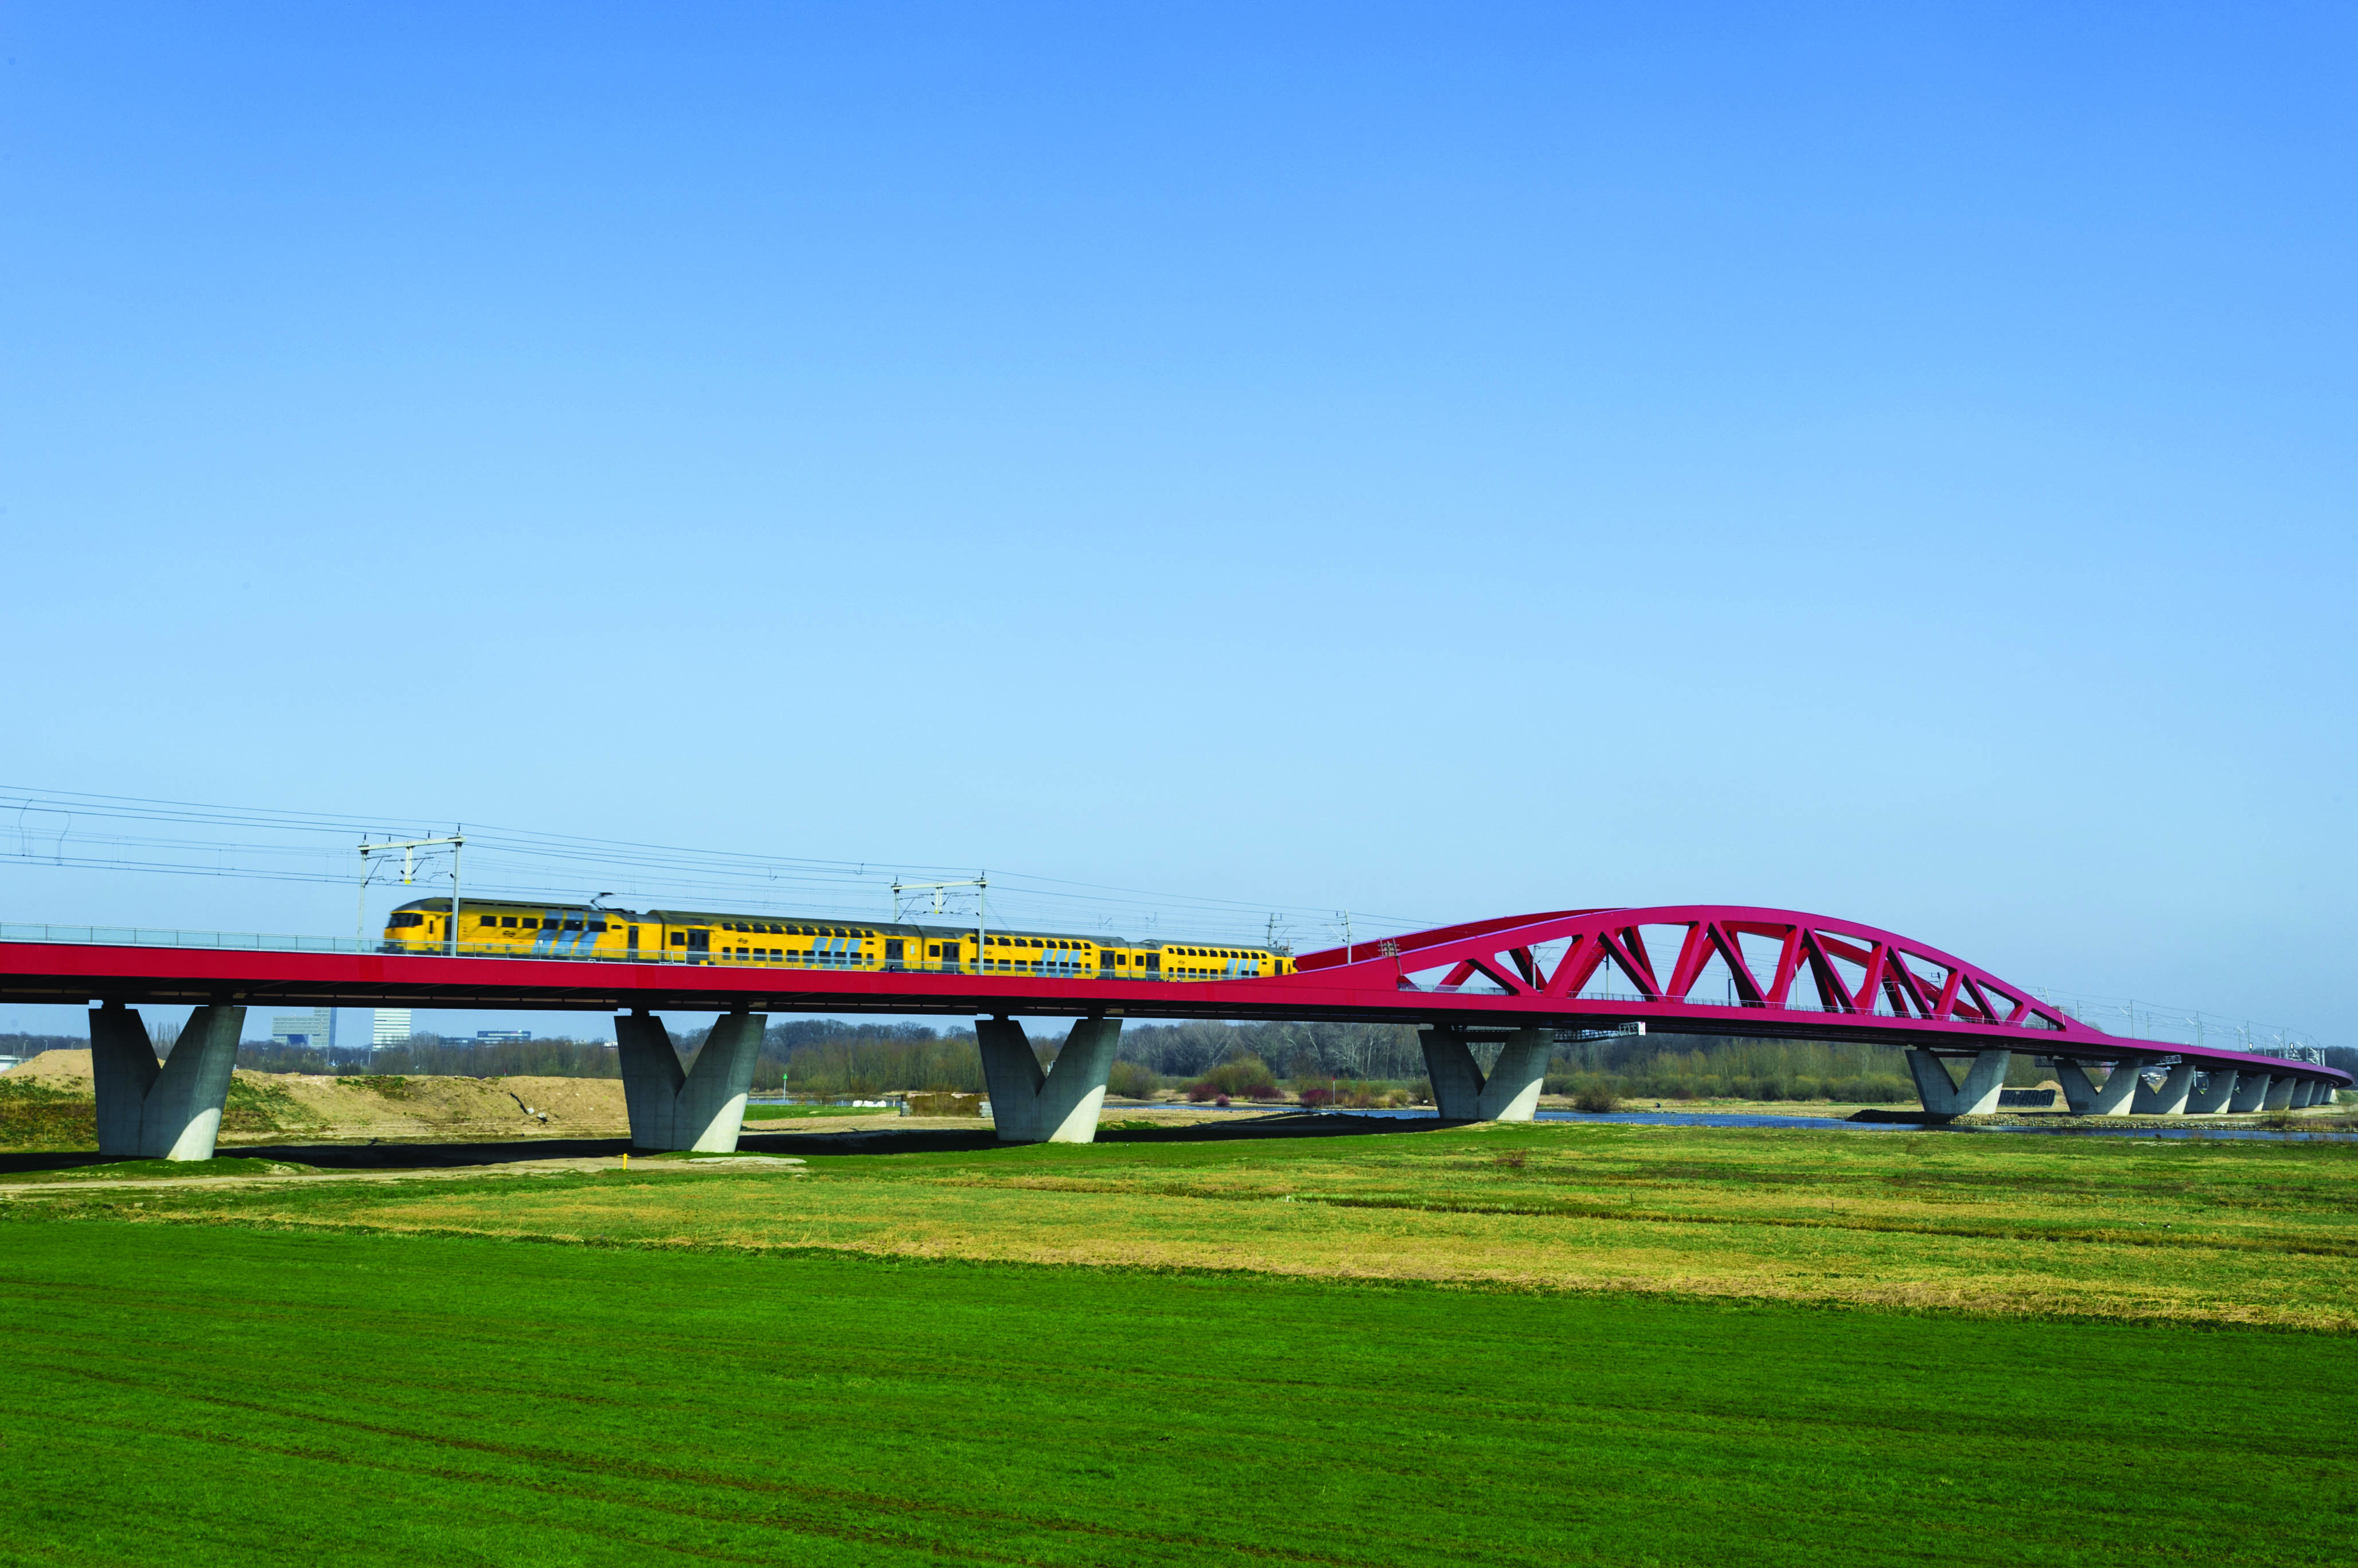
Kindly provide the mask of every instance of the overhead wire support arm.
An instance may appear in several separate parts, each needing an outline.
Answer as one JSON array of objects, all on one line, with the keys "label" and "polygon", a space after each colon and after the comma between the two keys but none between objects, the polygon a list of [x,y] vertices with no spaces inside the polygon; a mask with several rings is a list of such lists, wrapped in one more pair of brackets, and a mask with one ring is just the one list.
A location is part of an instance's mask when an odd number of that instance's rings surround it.
[{"label": "overhead wire support arm", "polygon": [[931,893],[931,914],[938,916],[944,914],[944,893],[950,889],[972,886],[978,890],[978,973],[981,971],[986,961],[988,914],[987,901],[988,875],[986,871],[972,879],[937,882],[904,883],[896,879],[892,885],[893,924],[901,924],[904,912],[903,894],[906,892],[923,892]]},{"label": "overhead wire support arm", "polygon": [[451,895],[448,934],[449,957],[459,956],[460,858],[465,838],[461,828],[454,828],[452,835],[410,840],[370,841],[364,838],[358,847],[362,867],[360,896],[362,903],[361,939],[365,941],[364,900],[368,878],[370,856],[398,849],[403,852],[402,883],[408,884],[414,880],[416,849],[448,846],[452,850]]}]

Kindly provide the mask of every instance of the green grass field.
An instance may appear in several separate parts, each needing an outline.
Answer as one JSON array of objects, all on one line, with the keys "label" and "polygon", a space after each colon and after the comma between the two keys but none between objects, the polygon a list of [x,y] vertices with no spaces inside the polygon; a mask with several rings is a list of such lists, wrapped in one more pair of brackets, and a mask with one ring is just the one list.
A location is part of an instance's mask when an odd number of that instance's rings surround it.
[{"label": "green grass field", "polygon": [[[1970,1135],[1657,1133],[1594,1127],[1422,1132],[1348,1139],[838,1156],[795,1138],[812,1174],[680,1170],[384,1183],[287,1179],[233,1189],[49,1184],[0,1206],[0,1292],[10,1325],[0,1563],[984,1562],[2330,1563],[2358,1553],[2347,1431],[2358,1372],[2343,1266],[2353,1151],[2330,1146],[2145,1146]],[[1968,1242],[1995,1268],[2092,1276],[2088,1292],[1955,1310],[1857,1299],[1835,1266],[1814,1294],[1760,1260],[1781,1240],[1802,1258],[1831,1236],[1855,1268],[1902,1277]],[[1609,1275],[1678,1237],[1744,1253],[1721,1280],[1781,1279],[1781,1299]],[[1541,1242],[1569,1270],[1586,1248],[1611,1260],[1594,1280],[1485,1268]],[[2137,1309],[2160,1265],[2188,1289],[2170,1322]],[[2299,1312],[2248,1326],[2272,1299]]]}]

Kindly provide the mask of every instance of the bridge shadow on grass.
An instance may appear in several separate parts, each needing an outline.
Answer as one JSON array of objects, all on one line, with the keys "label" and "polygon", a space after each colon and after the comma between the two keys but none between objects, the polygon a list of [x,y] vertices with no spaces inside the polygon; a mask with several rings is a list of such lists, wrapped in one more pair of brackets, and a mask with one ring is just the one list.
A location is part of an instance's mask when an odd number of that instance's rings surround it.
[{"label": "bridge shadow on grass", "polygon": [[[406,1170],[489,1166],[533,1160],[617,1156],[632,1148],[627,1139],[544,1139],[473,1142],[389,1142],[313,1144],[222,1144],[215,1150],[217,1158],[266,1160],[298,1163],[325,1170]],[[0,1153],[0,1174],[36,1173],[122,1162],[124,1157],[88,1152]]]},{"label": "bridge shadow on grass", "polygon": [[[1455,1122],[1388,1122],[1368,1118],[1301,1111],[1234,1121],[1206,1121],[1163,1127],[1099,1127],[1098,1144],[1171,1144],[1383,1135],[1463,1126]],[[888,1129],[765,1135],[748,1133],[740,1139],[740,1147],[753,1152],[816,1156],[911,1152],[946,1152],[1022,1149],[1032,1145],[999,1142],[987,1122],[972,1130],[924,1129],[901,1131]]]},{"label": "bridge shadow on grass", "polygon": [[[633,1149],[627,1138],[535,1139],[492,1141],[221,1145],[219,1157],[287,1162],[327,1171],[461,1169],[549,1159],[617,1157]],[[1169,1127],[1101,1129],[1097,1141],[1105,1144],[1159,1144],[1386,1135],[1463,1125],[1422,1120],[1406,1124],[1312,1112],[1276,1115],[1237,1122],[1208,1121]],[[777,1133],[744,1132],[738,1142],[741,1152],[812,1157],[1018,1150],[1031,1146],[1000,1142],[987,1122],[971,1129],[859,1130],[838,1132]],[[0,1177],[120,1162],[119,1158],[92,1152],[0,1152]]]}]

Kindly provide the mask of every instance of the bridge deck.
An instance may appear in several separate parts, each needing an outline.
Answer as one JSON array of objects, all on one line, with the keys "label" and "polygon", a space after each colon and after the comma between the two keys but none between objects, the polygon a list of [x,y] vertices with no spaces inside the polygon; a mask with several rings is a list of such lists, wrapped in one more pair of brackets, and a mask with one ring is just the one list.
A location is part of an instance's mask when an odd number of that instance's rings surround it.
[{"label": "bridge deck", "polygon": [[627,962],[0,940],[0,1001],[79,1005],[391,1006],[482,1010],[803,1012],[1385,1022],[1520,1029],[1536,1026],[1606,1030],[1642,1022],[1650,1032],[1869,1042],[1963,1054],[2001,1049],[2094,1062],[2166,1055],[2223,1067],[2251,1066],[2348,1087],[2350,1074],[2284,1058],[2107,1035],[2088,1026],[2031,1028],[2024,1021],[1890,1016],[1877,1011],[1677,999],[1547,994],[1546,987],[1419,985],[1403,963],[1430,963],[1431,953],[1468,940],[1456,926],[1448,944],[1381,956],[1309,955],[1299,973],[1249,979],[1153,980],[890,970],[811,969],[762,964]]}]

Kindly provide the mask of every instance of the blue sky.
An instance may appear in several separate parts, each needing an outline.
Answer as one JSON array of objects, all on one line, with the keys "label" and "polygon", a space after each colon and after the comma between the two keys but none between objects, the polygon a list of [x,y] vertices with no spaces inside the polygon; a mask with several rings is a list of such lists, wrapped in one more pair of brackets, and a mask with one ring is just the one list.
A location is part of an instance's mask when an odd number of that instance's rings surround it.
[{"label": "blue sky", "polygon": [[[1185,894],[1447,919],[1567,905],[1723,900],[1812,909],[1896,928],[2030,985],[2192,1005],[2351,1040],[2353,418],[2353,16],[2332,6],[1595,7],[303,7],[0,5],[0,510],[12,677],[0,783],[878,861],[969,864]],[[0,853],[0,916],[342,933],[348,888],[57,870]]]}]

